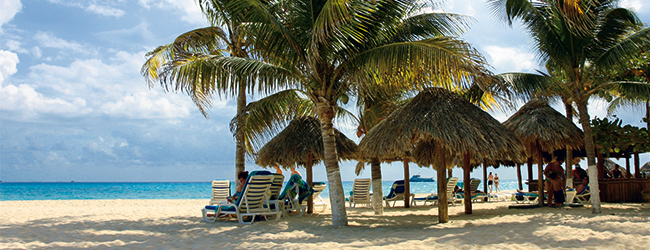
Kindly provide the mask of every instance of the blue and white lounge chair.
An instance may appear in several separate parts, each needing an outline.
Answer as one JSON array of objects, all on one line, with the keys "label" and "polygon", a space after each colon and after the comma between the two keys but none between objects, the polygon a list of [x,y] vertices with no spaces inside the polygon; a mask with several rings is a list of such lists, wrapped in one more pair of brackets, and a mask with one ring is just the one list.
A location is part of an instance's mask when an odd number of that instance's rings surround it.
[{"label": "blue and white lounge chair", "polygon": [[[293,174],[290,178],[281,194],[280,193],[279,200],[283,201],[282,210],[282,214],[284,217],[291,216],[302,216],[307,207],[306,206],[306,202],[307,197],[313,195],[314,191],[301,176],[297,174]],[[294,215],[296,211],[299,214]]]},{"label": "blue and white lounge chair", "polygon": [[[459,178],[453,177],[448,179],[447,184],[446,191],[447,195],[448,203],[450,202],[452,205],[456,202],[458,201],[453,192],[454,192],[454,188],[458,182]],[[420,197],[412,199],[411,206],[416,206],[417,205],[416,201],[424,201],[423,205],[427,205],[427,202],[431,202],[433,205],[437,204],[439,198],[437,194],[432,194],[425,197]]]},{"label": "blue and white lounge chair", "polygon": [[[204,221],[210,221],[214,222],[218,219],[230,220],[231,215],[236,215],[240,223],[252,224],[257,216],[261,216],[267,221],[269,216],[274,216],[277,221],[280,217],[281,212],[271,211],[267,203],[269,194],[269,190],[274,176],[269,171],[252,171],[243,187],[242,195],[233,203],[224,202],[218,205],[213,205],[205,206],[202,211]],[[249,221],[244,220],[249,219]]]},{"label": "blue and white lounge chair", "polygon": [[281,200],[279,199],[281,192],[284,180],[284,176],[281,174],[275,173],[271,175],[273,175],[273,179],[271,185],[269,189],[269,199],[268,203],[269,203],[271,209],[280,212],[282,211],[282,207]]},{"label": "blue and white lounge chair", "polygon": [[400,201],[398,200],[404,201],[405,197],[405,181],[403,180],[396,180],[393,184],[387,196],[384,197],[384,199],[386,207],[391,207],[390,202],[391,201],[393,201],[393,206],[395,205],[396,201]]}]

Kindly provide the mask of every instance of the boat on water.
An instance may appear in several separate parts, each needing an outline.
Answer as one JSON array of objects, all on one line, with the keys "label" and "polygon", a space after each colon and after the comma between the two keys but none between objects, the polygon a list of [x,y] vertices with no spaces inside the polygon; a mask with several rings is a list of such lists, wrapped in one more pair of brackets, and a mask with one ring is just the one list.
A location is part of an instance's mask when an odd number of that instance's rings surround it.
[{"label": "boat on water", "polygon": [[418,174],[413,176],[409,178],[410,182],[434,182],[434,181],[433,177],[420,177],[422,176]]}]

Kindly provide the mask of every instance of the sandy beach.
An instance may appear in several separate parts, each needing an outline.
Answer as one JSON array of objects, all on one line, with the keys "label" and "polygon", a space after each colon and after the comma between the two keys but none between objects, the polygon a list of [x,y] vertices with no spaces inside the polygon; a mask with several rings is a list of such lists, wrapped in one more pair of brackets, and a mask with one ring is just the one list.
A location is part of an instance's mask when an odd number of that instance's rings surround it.
[{"label": "sandy beach", "polygon": [[559,248],[564,249],[576,248],[593,249],[646,249],[650,244],[650,205],[625,203],[617,204],[603,204],[603,214],[593,216],[590,207],[567,208],[508,209],[510,201],[475,203],[473,215],[464,215],[462,205],[450,206],[450,223],[437,224],[437,208],[433,206],[421,206],[409,208],[385,208],[384,216],[375,216],[371,208],[348,208],[349,227],[332,227],[330,212],[300,217],[283,218],[278,222],[257,222],[251,225],[240,224],[235,221],[210,223],[202,222],[200,210],[208,200],[55,200],[50,201],[0,201],[0,249],[78,249],[82,248],[165,249],[338,249],[362,248],[377,249],[420,249],[424,248],[467,249],[537,249]]}]

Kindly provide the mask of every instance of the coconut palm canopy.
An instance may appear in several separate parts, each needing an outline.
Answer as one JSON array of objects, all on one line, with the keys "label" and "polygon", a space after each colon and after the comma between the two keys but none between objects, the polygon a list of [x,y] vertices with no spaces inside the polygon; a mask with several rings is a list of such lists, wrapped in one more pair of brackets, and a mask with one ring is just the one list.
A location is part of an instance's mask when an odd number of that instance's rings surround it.
[{"label": "coconut palm canopy", "polygon": [[[291,121],[287,127],[265,145],[258,151],[256,163],[261,166],[268,167],[278,165],[288,168],[296,164],[303,166],[307,163],[308,157],[311,152],[313,164],[318,164],[324,156],[323,140],[321,134],[320,122],[315,117],[304,117],[299,117]],[[357,145],[342,133],[335,129],[335,135],[339,160],[349,160],[356,159]]]},{"label": "coconut palm canopy", "polygon": [[[584,145],[583,132],[572,122],[560,113],[548,105],[546,101],[534,99],[524,105],[514,114],[507,120],[503,124],[515,133],[518,138],[522,140],[528,148],[538,142],[544,151],[549,152],[568,147],[574,150],[580,150]],[[529,148],[528,153],[536,151]]]},{"label": "coconut palm canopy", "polygon": [[465,152],[469,153],[471,162],[478,163],[484,159],[495,160],[521,160],[525,155],[525,149],[522,144],[511,131],[507,130],[502,124],[493,118],[487,113],[451,91],[440,88],[427,88],[403,106],[391,114],[372,129],[360,143],[360,154],[364,157],[377,157],[383,160],[405,156],[405,154],[412,153],[411,157],[417,164],[429,166],[434,164],[437,157],[431,149],[435,141],[439,142],[443,149],[451,155],[457,155]]}]

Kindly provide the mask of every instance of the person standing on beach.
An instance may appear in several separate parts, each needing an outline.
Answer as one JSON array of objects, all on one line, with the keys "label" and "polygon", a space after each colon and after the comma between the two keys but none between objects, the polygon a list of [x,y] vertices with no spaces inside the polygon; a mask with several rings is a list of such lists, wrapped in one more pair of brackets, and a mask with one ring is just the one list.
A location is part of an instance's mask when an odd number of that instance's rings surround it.
[{"label": "person standing on beach", "polygon": [[495,173],[494,178],[494,180],[495,192],[499,192],[500,191],[499,186],[499,178],[497,173]]},{"label": "person standing on beach", "polygon": [[492,172],[490,172],[487,178],[488,181],[489,193],[492,193],[494,181],[494,175],[493,177]]},{"label": "person standing on beach", "polygon": [[555,202],[554,206],[561,206],[564,201],[564,189],[566,177],[564,174],[564,170],[561,165],[564,161],[564,157],[558,156],[555,161],[548,164],[543,172],[546,177],[545,182],[545,187],[548,193],[548,203],[549,207],[553,201]]}]

